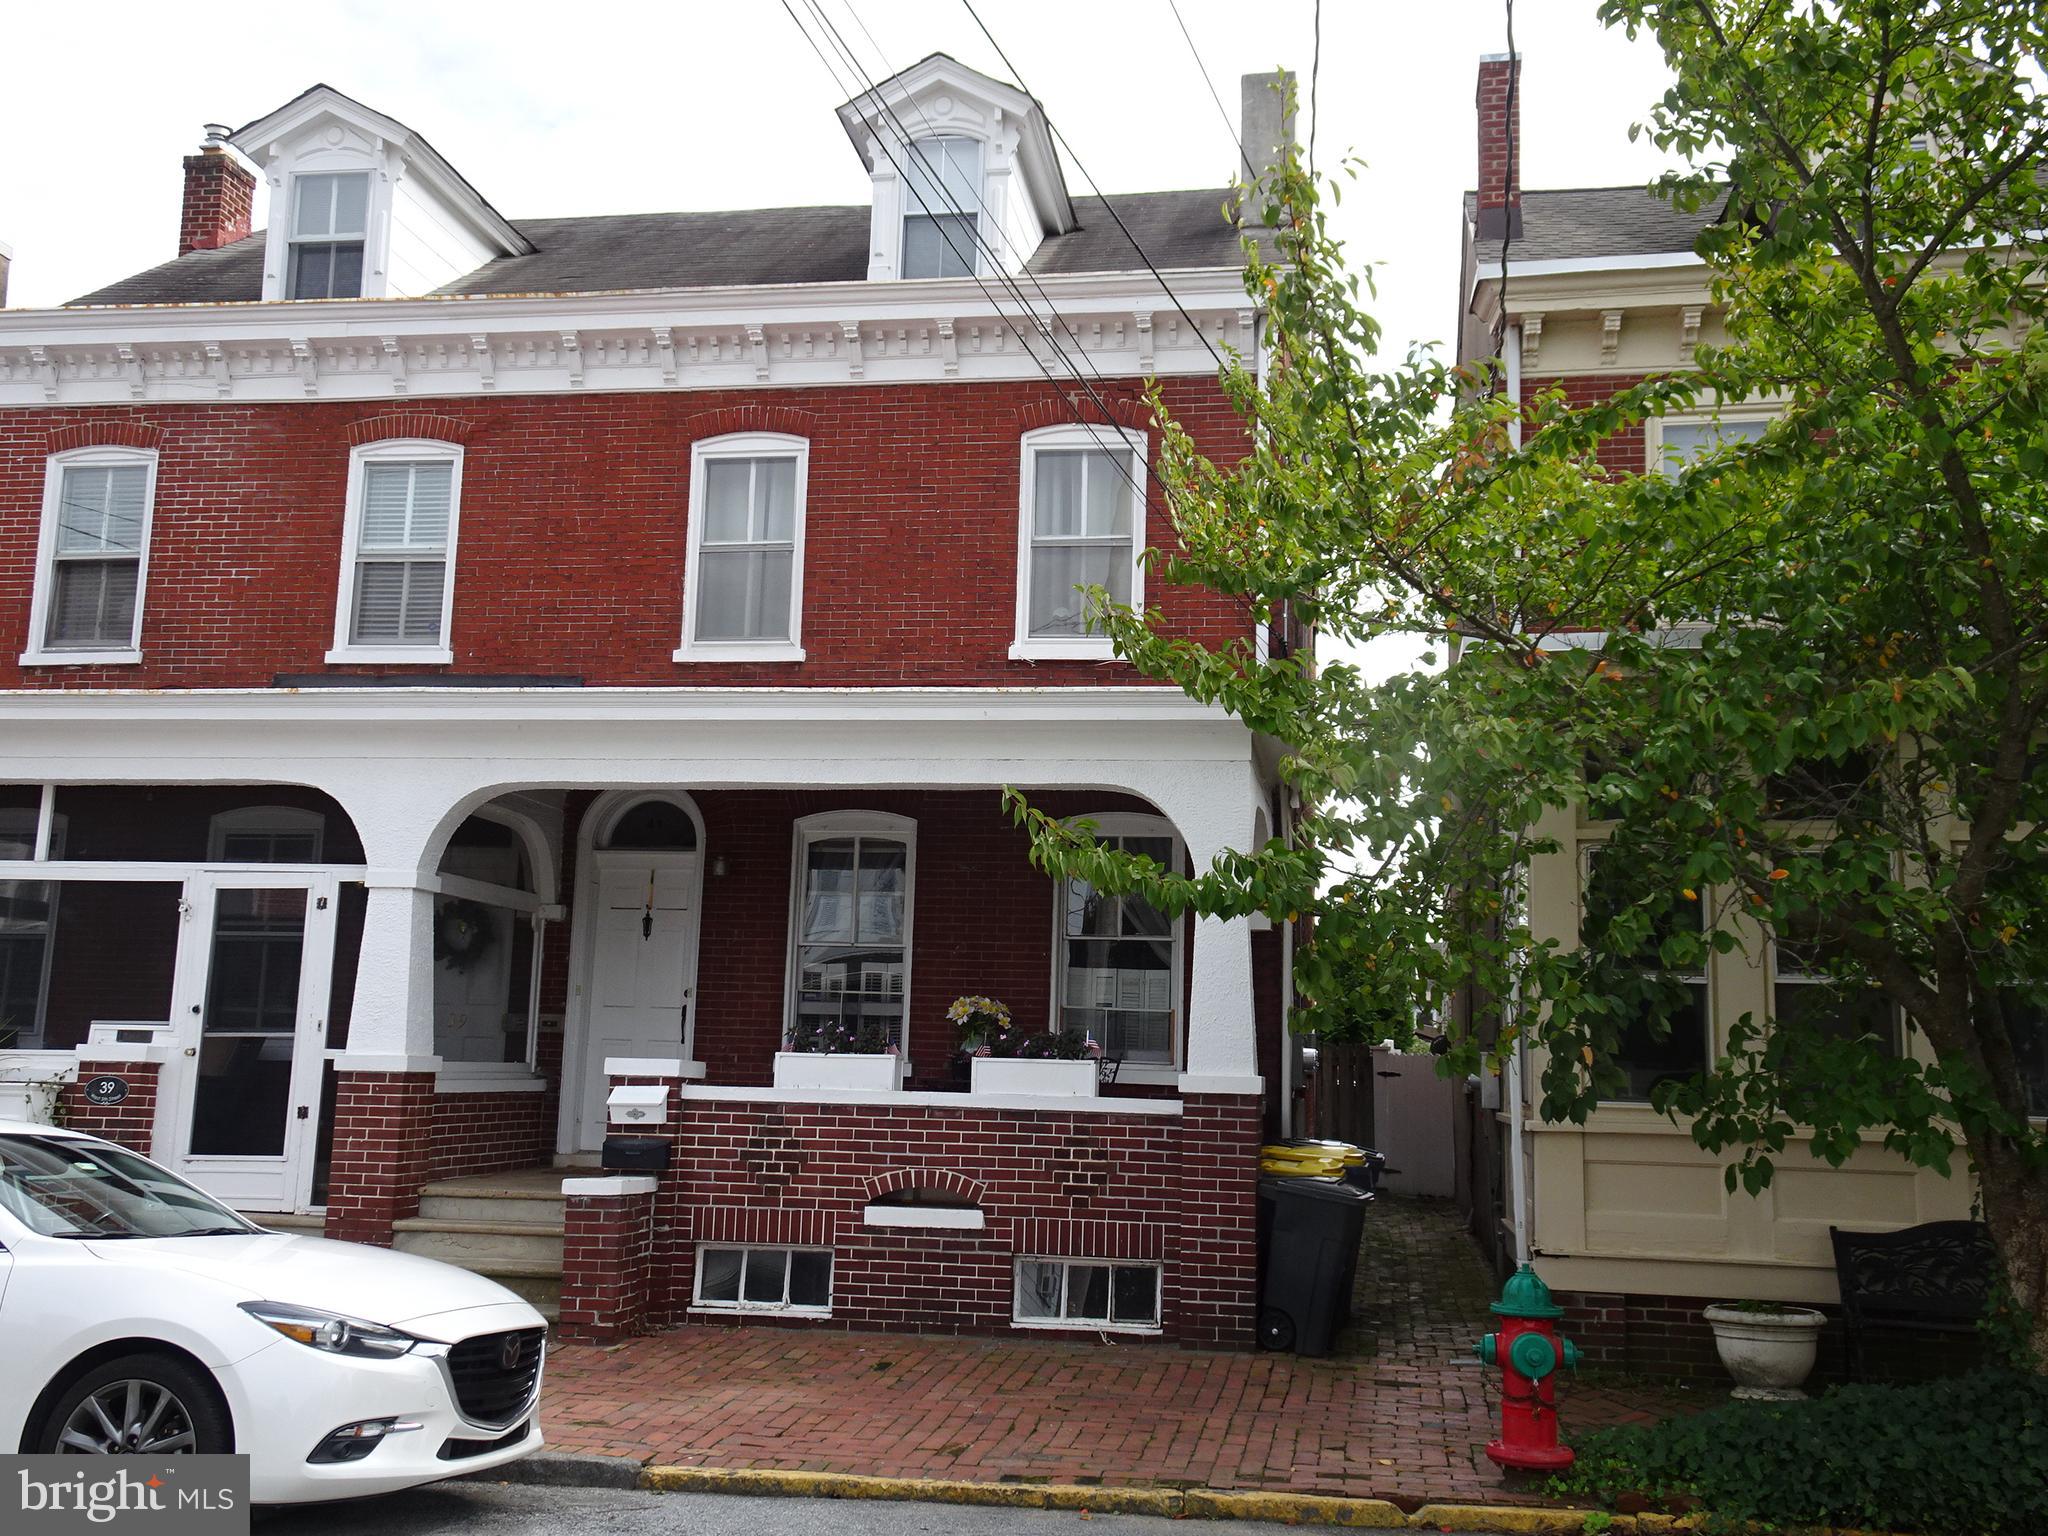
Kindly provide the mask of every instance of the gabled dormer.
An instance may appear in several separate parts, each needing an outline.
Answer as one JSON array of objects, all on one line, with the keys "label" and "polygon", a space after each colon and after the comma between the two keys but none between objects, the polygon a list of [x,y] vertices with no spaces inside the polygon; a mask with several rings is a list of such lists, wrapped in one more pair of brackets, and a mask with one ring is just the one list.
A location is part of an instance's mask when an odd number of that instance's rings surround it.
[{"label": "gabled dormer", "polygon": [[316,85],[284,106],[236,131],[227,141],[255,163],[271,189],[262,296],[265,300],[404,297],[426,294],[500,256],[529,253],[533,248],[433,147],[407,126],[324,85]]},{"label": "gabled dormer", "polygon": [[1044,112],[1034,98],[941,54],[934,54],[839,107],[839,118],[870,172],[873,187],[869,274],[870,279],[958,277],[1020,272],[1046,235],[1069,232],[1077,223]]}]

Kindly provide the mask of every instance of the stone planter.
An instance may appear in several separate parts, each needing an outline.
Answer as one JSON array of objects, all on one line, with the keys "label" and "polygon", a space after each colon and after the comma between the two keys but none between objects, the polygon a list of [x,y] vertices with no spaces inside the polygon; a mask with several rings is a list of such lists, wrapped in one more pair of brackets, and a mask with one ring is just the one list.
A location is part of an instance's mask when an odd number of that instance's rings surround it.
[{"label": "stone planter", "polygon": [[970,1094],[983,1096],[1012,1095],[1064,1097],[1096,1097],[1100,1086],[1097,1063],[1091,1059],[1076,1060],[976,1057],[971,1058]]},{"label": "stone planter", "polygon": [[1732,1395],[1739,1399],[1786,1401],[1804,1398],[1801,1386],[1815,1364],[1818,1335],[1826,1320],[1823,1314],[1812,1309],[1788,1306],[1769,1311],[1752,1311],[1728,1304],[1707,1307],[1703,1314],[1713,1330],[1720,1359],[1737,1384]]},{"label": "stone planter", "polygon": [[898,1085],[900,1057],[892,1054],[826,1053],[783,1052],[775,1055],[773,1081],[775,1088],[804,1090],[817,1089],[872,1091],[893,1091]]}]

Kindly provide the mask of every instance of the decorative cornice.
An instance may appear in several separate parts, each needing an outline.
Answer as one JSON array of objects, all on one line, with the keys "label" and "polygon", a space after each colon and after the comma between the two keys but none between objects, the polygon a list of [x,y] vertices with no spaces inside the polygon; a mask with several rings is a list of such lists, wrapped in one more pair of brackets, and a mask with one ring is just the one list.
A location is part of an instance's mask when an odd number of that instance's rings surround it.
[{"label": "decorative cornice", "polygon": [[164,402],[412,399],[460,395],[832,384],[1068,378],[1063,351],[1086,377],[1212,374],[1209,346],[1229,345],[1251,357],[1255,316],[1234,273],[1205,270],[1165,274],[1189,312],[1157,311],[1158,283],[1121,274],[1042,279],[1047,297],[1027,314],[949,282],[872,282],[604,295],[91,308],[0,312],[0,405]]}]

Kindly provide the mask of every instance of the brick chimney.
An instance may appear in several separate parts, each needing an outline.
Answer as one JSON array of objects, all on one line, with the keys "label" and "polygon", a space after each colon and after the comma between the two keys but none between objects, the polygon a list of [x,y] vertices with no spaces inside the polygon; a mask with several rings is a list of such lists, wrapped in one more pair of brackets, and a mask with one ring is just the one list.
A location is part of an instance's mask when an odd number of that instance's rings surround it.
[{"label": "brick chimney", "polygon": [[1477,239],[1497,242],[1506,236],[1518,237],[1522,234],[1520,105],[1519,94],[1520,58],[1489,54],[1480,59],[1476,95],[1477,155]]},{"label": "brick chimney", "polygon": [[183,158],[184,188],[178,249],[180,257],[195,250],[212,250],[239,240],[251,234],[255,176],[228,152],[226,143],[229,131],[224,125],[207,124],[205,140],[198,153]]}]

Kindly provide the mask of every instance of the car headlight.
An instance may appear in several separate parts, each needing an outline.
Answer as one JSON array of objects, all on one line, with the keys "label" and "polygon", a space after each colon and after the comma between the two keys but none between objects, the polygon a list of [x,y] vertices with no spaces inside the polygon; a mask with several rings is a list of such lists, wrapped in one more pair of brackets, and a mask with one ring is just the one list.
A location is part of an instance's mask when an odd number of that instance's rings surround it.
[{"label": "car headlight", "polygon": [[316,1309],[285,1303],[259,1301],[241,1303],[241,1310],[293,1341],[327,1352],[361,1358],[388,1359],[407,1354],[419,1340],[396,1329]]}]

